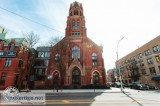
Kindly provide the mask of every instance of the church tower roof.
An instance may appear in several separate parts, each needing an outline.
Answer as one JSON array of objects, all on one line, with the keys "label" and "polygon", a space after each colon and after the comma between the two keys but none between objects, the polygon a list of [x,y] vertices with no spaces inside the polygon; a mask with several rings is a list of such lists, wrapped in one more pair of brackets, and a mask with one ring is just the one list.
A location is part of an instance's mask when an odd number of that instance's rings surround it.
[{"label": "church tower roof", "polygon": [[68,37],[85,37],[86,35],[85,18],[84,20],[83,8],[82,4],[76,1],[70,4],[69,12],[69,15],[67,19],[67,23],[66,32],[65,36]]}]

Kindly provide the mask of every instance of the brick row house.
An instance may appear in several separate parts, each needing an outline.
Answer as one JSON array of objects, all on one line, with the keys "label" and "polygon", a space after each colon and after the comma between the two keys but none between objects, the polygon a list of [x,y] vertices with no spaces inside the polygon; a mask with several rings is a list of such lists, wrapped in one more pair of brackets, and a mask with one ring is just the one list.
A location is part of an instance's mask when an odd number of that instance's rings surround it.
[{"label": "brick row house", "polygon": [[[20,38],[6,39],[6,32],[5,34],[3,30],[0,34],[0,89],[3,89],[9,86],[15,86],[20,89],[26,87],[28,83],[27,82],[29,78],[30,71],[32,68],[33,57],[34,57],[29,48],[29,44],[27,42],[24,38]],[[1,29],[3,29],[2,27]]]}]

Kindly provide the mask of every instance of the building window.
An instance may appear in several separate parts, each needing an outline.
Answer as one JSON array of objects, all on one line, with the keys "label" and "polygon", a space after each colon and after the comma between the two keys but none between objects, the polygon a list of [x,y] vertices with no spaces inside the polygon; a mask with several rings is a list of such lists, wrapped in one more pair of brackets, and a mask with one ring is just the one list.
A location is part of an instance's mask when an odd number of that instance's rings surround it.
[{"label": "building window", "polygon": [[74,15],[78,15],[78,10],[74,10]]},{"label": "building window", "polygon": [[148,59],[147,60],[148,65],[149,64],[153,64],[152,59],[150,58]]},{"label": "building window", "polygon": [[94,53],[92,55],[92,64],[93,66],[97,66],[98,64],[98,60],[97,55],[98,54]]},{"label": "building window", "polygon": [[72,24],[72,28],[75,28],[75,21],[73,19]]},{"label": "building window", "polygon": [[93,75],[93,83],[97,85],[98,83],[99,85],[99,73],[98,72],[94,72]]},{"label": "building window", "polygon": [[151,53],[149,49],[145,51],[145,55],[147,56],[152,54]]},{"label": "building window", "polygon": [[41,69],[40,67],[38,70],[37,68],[35,72],[36,76],[45,76],[45,68]]},{"label": "building window", "polygon": [[45,52],[45,57],[50,57],[50,52]]},{"label": "building window", "polygon": [[55,56],[55,60],[57,63],[60,59],[60,54],[57,53]]},{"label": "building window", "polygon": [[72,36],[80,36],[80,32],[72,32]]},{"label": "building window", "polygon": [[150,67],[152,68],[149,68],[151,74],[155,74],[156,72],[155,67]]},{"label": "building window", "polygon": [[139,63],[141,67],[144,66],[144,62],[142,61],[139,62]]},{"label": "building window", "polygon": [[78,46],[74,46],[72,49],[72,58],[77,57],[75,58],[80,59],[80,48]]},{"label": "building window", "polygon": [[44,66],[48,66],[49,62],[49,60],[44,60]]},{"label": "building window", "polygon": [[159,45],[157,45],[152,48],[153,52],[155,52],[160,51]]},{"label": "building window", "polygon": [[144,74],[146,74],[146,70],[145,69],[141,69],[141,73]]},{"label": "building window", "polygon": [[9,58],[7,58],[5,62],[5,67],[9,67],[11,64],[11,59]]},{"label": "building window", "polygon": [[160,62],[160,55],[156,56],[155,57],[157,62]]},{"label": "building window", "polygon": [[137,59],[139,59],[143,57],[143,54],[141,53],[137,55]]},{"label": "building window", "polygon": [[3,72],[1,76],[0,83],[0,85],[4,85],[5,83],[6,77],[6,73]]},{"label": "building window", "polygon": [[80,28],[80,21],[77,21],[77,28]]},{"label": "building window", "polygon": [[38,52],[38,57],[43,58],[44,56],[44,52]]},{"label": "building window", "polygon": [[[41,68],[37,69],[35,71],[35,76],[36,78],[35,79],[38,81],[44,81],[46,76],[45,77],[46,69],[45,68],[41,69]],[[35,78],[33,78],[33,79],[34,79]]]}]

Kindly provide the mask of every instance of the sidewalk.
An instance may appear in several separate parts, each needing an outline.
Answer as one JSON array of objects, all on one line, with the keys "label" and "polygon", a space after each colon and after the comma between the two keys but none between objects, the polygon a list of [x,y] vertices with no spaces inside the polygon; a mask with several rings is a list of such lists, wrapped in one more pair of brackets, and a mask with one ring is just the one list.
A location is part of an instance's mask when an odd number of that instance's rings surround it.
[{"label": "sidewalk", "polygon": [[[22,93],[62,93],[60,92],[64,93],[68,93],[83,92],[96,92],[111,93],[121,93],[121,92],[120,88],[113,88],[109,89],[62,89],[62,92],[60,88],[58,91],[58,92],[55,90],[29,90],[29,92],[26,91],[28,90],[22,90],[21,94]],[[0,90],[0,93],[3,93],[4,90]],[[125,90],[123,91],[127,92],[129,91]]]}]

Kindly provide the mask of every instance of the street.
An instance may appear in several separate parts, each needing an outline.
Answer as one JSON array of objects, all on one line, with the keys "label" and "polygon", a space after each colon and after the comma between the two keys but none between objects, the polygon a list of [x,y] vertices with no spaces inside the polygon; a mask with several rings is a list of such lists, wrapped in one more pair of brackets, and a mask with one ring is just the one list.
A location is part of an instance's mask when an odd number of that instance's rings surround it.
[{"label": "street", "polygon": [[127,88],[123,91],[127,92],[125,94],[120,92],[119,88],[112,88],[112,91],[106,91],[100,92],[102,91],[98,90],[95,92],[86,92],[68,93],[63,93],[47,94],[47,98],[46,103],[48,105],[61,106],[65,105],[66,106],[107,106],[105,105],[112,106],[129,106],[127,105],[134,106],[159,106],[160,102],[160,100],[157,98],[160,98],[160,92],[152,91],[142,91],[130,89]]},{"label": "street", "polygon": [[28,93],[45,93],[46,95],[46,99],[45,101],[47,106],[107,106],[105,105],[112,106],[159,106],[160,102],[160,92],[159,90],[151,91],[143,91],[126,88],[124,90],[125,93],[121,93],[119,88],[112,88],[109,90],[104,90],[96,89],[95,91],[93,90],[86,90],[88,89],[79,90],[73,89],[75,90],[65,90],[58,92],[53,92],[53,90],[33,90],[30,92]]}]

